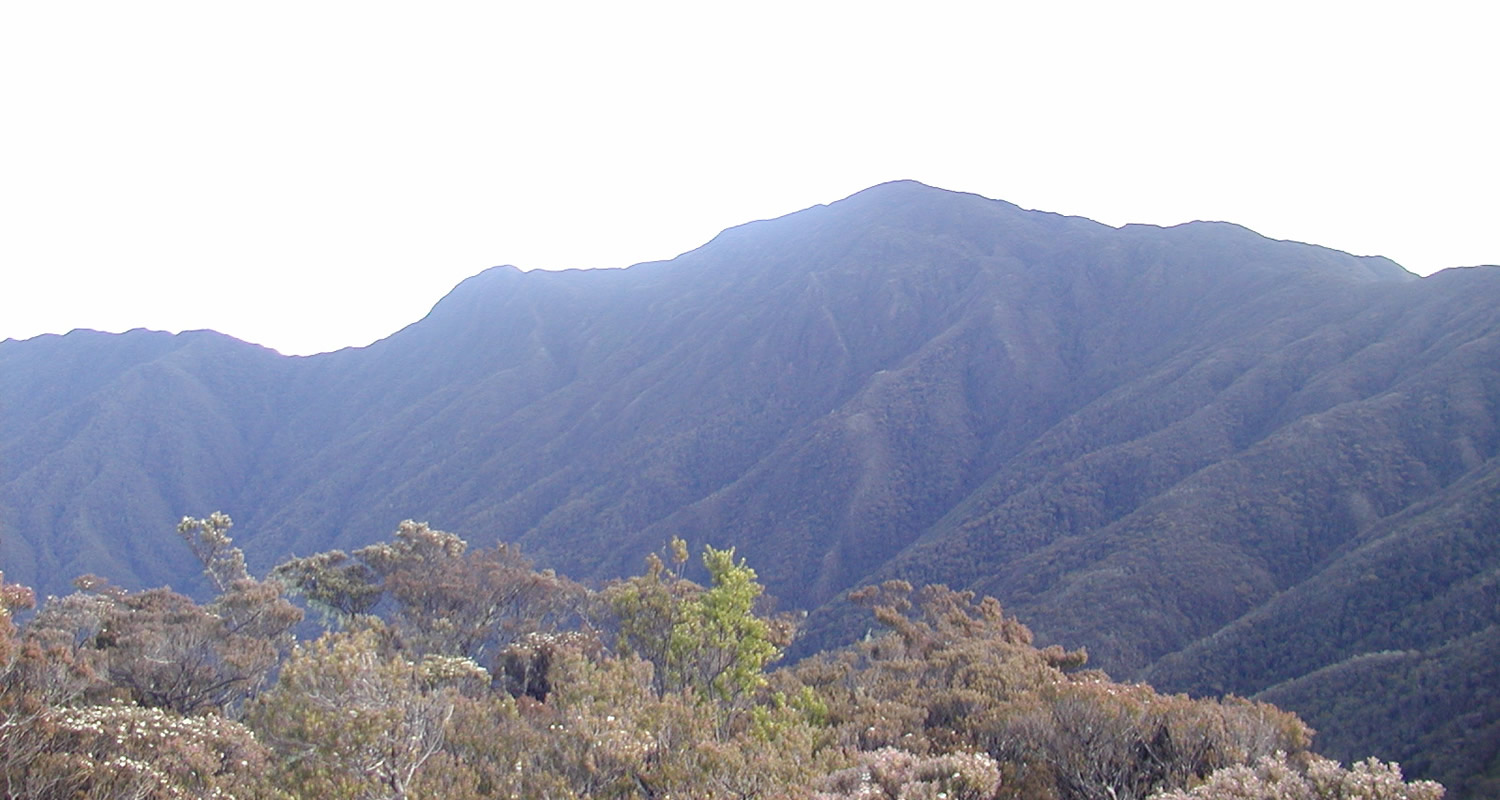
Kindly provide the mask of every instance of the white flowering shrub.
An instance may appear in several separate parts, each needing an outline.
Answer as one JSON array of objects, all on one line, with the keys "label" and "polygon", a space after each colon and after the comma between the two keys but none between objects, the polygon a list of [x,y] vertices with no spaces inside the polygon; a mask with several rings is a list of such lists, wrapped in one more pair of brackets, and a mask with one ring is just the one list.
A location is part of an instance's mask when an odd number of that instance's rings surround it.
[{"label": "white flowering shrub", "polygon": [[921,756],[893,748],[883,748],[863,755],[855,766],[829,775],[820,782],[819,792],[813,795],[814,800],[987,800],[994,797],[1000,786],[1001,778],[998,763],[985,754],[953,753],[935,756]]},{"label": "white flowering shrub", "polygon": [[1151,800],[1441,800],[1445,788],[1432,781],[1405,782],[1398,764],[1367,759],[1346,770],[1337,762],[1317,756],[1310,757],[1305,767],[1300,769],[1281,754],[1261,758],[1254,766],[1235,766],[1217,770],[1202,784],[1190,790],[1158,793]]},{"label": "white flowering shrub", "polygon": [[185,717],[160,709],[121,704],[56,709],[49,719],[50,747],[21,778],[25,783],[25,795],[35,797],[134,798],[157,800],[197,798],[246,798],[263,796],[258,776],[266,769],[267,753],[247,727],[217,716]]}]

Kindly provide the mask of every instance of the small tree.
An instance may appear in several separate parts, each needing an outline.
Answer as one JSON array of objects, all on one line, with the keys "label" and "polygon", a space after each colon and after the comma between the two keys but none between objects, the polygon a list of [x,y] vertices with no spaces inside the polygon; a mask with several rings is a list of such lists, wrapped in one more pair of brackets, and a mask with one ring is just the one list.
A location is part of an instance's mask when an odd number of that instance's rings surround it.
[{"label": "small tree", "polygon": [[[669,571],[659,557],[649,556],[646,574],[610,586],[603,594],[618,623],[620,650],[634,653],[654,666],[653,685],[658,695],[684,690],[729,705],[765,684],[765,667],[779,657],[791,636],[790,622],[756,615],[754,608],[763,591],[752,568],[734,560],[734,551],[705,547],[702,559],[711,579],[708,589],[681,578],[680,571]],[[674,538],[671,549],[678,567],[686,558],[686,544]]]},{"label": "small tree", "polygon": [[298,648],[283,668],[278,684],[250,707],[246,721],[275,749],[282,767],[280,782],[297,789],[299,796],[327,798],[406,798],[421,769],[444,745],[447,725],[463,688],[488,686],[489,675],[469,659],[430,655],[417,661],[380,653],[378,631],[368,630],[351,633],[331,633]]},{"label": "small tree", "polygon": [[290,560],[277,566],[271,574],[305,596],[314,606],[328,613],[337,625],[347,626],[363,614],[375,614],[387,619],[385,628],[394,646],[405,651],[467,657],[485,664],[509,643],[532,632],[547,632],[575,616],[584,594],[582,587],[549,571],[537,571],[513,544],[475,549],[459,536],[408,520],[400,523],[392,541],[368,546],[348,555],[338,550]]},{"label": "small tree", "polygon": [[226,534],[232,523],[227,515],[216,512],[204,520],[185,518],[177,528],[221,594],[204,606],[165,587],[129,593],[96,576],[84,576],[75,581],[76,593],[49,601],[28,627],[27,638],[43,650],[53,650],[89,667],[97,679],[93,689],[96,699],[123,691],[125,698],[145,706],[163,708],[190,715],[211,711],[234,716],[245,700],[260,690],[290,645],[293,627],[302,619],[301,611],[282,597],[280,583],[256,581],[245,571],[243,554]]}]

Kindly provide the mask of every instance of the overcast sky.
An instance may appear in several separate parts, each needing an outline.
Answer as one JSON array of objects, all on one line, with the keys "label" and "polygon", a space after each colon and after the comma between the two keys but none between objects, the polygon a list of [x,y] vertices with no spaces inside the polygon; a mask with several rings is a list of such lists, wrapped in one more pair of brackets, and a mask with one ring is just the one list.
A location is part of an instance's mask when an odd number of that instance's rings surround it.
[{"label": "overcast sky", "polygon": [[1500,157],[1493,19],[1479,3],[847,2],[382,3],[257,0],[249,2],[8,2],[0,13],[0,339],[85,328],[215,329],[295,355],[370,343],[421,317],[456,282],[489,266],[608,268],[676,256],[733,225],[835,200],[874,184],[901,177],[1118,225],[1223,218],[1272,236],[1393,258],[1415,272],[1500,261]]}]

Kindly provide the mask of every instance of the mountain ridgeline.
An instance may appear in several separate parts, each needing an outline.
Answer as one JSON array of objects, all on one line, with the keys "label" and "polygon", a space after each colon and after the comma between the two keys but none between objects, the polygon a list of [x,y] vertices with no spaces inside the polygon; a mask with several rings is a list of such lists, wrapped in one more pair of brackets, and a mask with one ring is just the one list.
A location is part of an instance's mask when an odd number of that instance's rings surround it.
[{"label": "mountain ridgeline", "polygon": [[60,594],[76,574],[102,573],[121,585],[202,588],[197,564],[175,535],[176,520],[221,508],[235,516],[239,541],[259,572],[286,557],[374,543],[411,517],[479,542],[515,541],[540,564],[580,578],[624,576],[671,537],[738,549],[785,608],[809,609],[801,653],[863,635],[844,593],[891,577],[993,594],[1044,641],[1088,648],[1091,665],[1168,690],[1262,696],[1304,715],[1329,756],[1397,759],[1466,797],[1500,787],[1500,477],[1500,268],[1451,269],[1420,280],[1389,260],[1268,239],[1229,223],[1113,227],[900,181],[774,220],[738,226],[677,259],[606,271],[528,272],[500,266],[463,281],[422,320],[369,347],[294,359],[214,333],[82,332],[0,343],[0,565],[8,579]]}]

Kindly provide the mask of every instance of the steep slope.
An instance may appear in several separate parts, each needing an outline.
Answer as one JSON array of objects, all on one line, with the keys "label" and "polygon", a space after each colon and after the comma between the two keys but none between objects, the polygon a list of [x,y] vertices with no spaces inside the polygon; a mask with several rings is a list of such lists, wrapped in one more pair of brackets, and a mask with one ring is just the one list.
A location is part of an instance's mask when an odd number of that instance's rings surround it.
[{"label": "steep slope", "polygon": [[[263,564],[286,554],[369,541],[402,516],[415,516],[483,538],[519,539],[545,560],[577,573],[617,574],[673,533],[738,542],[787,602],[814,606],[858,581],[909,545],[950,539],[946,531],[1007,528],[980,517],[1016,486],[1036,487],[1077,458],[1138,437],[1198,408],[1198,395],[1166,397],[1181,384],[1221,379],[1197,365],[1204,359],[1239,359],[1240,369],[1327,317],[1353,314],[1370,301],[1358,291],[1405,285],[1406,273],[1388,262],[1264,239],[1232,225],[1199,223],[1168,230],[1134,226],[1120,230],[903,181],[870,189],[839,203],[729,230],[702,248],[672,261],[610,272],[527,273],[499,267],[463,283],[422,322],[368,348],[278,362],[272,384],[214,382],[214,375],[238,369],[227,355],[192,377],[214,386],[213,400],[257,411],[203,427],[195,440],[230,447],[250,436],[257,452],[217,460],[236,464],[234,494],[189,492],[174,470],[143,496],[230,499]],[[188,391],[165,391],[147,404],[157,413],[196,425],[215,416]],[[1010,535],[978,573],[943,572],[966,583],[1035,542]],[[10,479],[7,496],[38,499],[64,491]],[[30,466],[34,453],[62,451],[54,442],[6,451],[6,462]],[[48,541],[56,520],[25,517],[26,540]],[[1090,531],[1111,518],[1079,516],[1073,527]],[[1211,448],[1186,463],[1196,469],[1223,454]],[[25,431],[32,422],[22,413],[6,421]],[[87,396],[119,398],[117,386]]]},{"label": "steep slope", "polygon": [[[1263,692],[1309,712],[1340,748],[1373,741],[1313,699],[1327,687],[1345,687],[1374,651],[1422,653],[1424,667],[1393,666],[1391,675],[1451,675],[1494,650],[1492,477],[1500,444],[1500,269],[1475,267],[1418,280],[1390,261],[1267,239],[1230,223],[1112,227],[901,181],[774,220],[745,224],[678,258],[617,271],[538,273],[498,267],[466,280],[419,322],[372,346],[294,360],[214,334],[85,333],[0,344],[0,569],[54,593],[78,572],[101,572],[127,585],[193,585],[197,571],[171,533],[177,517],[226,509],[258,569],[287,556],[380,540],[402,518],[423,519],[479,543],[516,540],[541,562],[582,578],[628,573],[671,536],[740,548],[783,604],[812,610],[803,651],[862,633],[839,596],[854,585],[895,576],[996,594],[1045,640],[1089,647],[1097,666],[1180,690]],[[1412,736],[1432,744],[1451,734],[1417,720]],[[1460,759],[1467,771],[1486,761],[1482,746]]]},{"label": "steep slope", "polygon": [[1201,694],[1230,692],[1262,698],[1297,711],[1319,730],[1319,749],[1344,760],[1371,755],[1399,761],[1422,774],[1438,776],[1463,796],[1488,797],[1500,786],[1500,672],[1500,535],[1500,462],[1492,458],[1445,489],[1366,529],[1323,569],[1220,630],[1157,662],[1144,674],[1152,683]]},{"label": "steep slope", "polygon": [[1500,684],[1500,626],[1491,624],[1486,629],[1427,650],[1380,651],[1360,654],[1262,693],[1258,697],[1293,710],[1318,729],[1318,750],[1347,763],[1373,755],[1386,760],[1399,759],[1406,772],[1438,779],[1449,789],[1448,797],[1492,798],[1500,791],[1500,706],[1494,687]]},{"label": "steep slope", "polygon": [[1005,598],[1042,636],[1078,635],[1112,668],[1130,671],[1215,630],[1271,596],[1312,576],[1362,529],[1434,493],[1493,457],[1500,443],[1494,413],[1500,398],[1500,315],[1492,301],[1500,286],[1496,270],[1454,272],[1418,285],[1331,291],[1318,307],[1216,342],[1206,336],[1172,360],[1083,409],[1008,462],[920,545],[881,572],[924,579],[945,575]]},{"label": "steep slope", "polygon": [[5,375],[0,436],[0,553],[5,571],[48,592],[63,592],[73,576],[93,572],[136,586],[171,584],[191,589],[200,584],[174,534],[174,521],[194,509],[243,506],[245,485],[277,423],[275,397],[290,364],[276,353],[208,331],[171,335],[141,330],[115,336],[87,330],[0,346],[0,374]]}]

